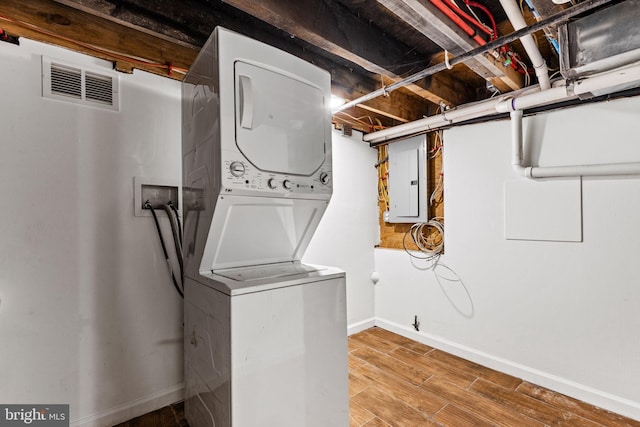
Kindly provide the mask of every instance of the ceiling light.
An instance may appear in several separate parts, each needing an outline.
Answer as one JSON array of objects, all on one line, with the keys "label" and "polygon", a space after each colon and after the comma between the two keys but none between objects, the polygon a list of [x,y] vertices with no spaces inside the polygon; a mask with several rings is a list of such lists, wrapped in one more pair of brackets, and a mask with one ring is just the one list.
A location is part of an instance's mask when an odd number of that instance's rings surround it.
[{"label": "ceiling light", "polygon": [[345,99],[338,96],[332,94],[331,97],[330,104],[330,108],[333,109],[334,109],[342,105],[346,102]]}]

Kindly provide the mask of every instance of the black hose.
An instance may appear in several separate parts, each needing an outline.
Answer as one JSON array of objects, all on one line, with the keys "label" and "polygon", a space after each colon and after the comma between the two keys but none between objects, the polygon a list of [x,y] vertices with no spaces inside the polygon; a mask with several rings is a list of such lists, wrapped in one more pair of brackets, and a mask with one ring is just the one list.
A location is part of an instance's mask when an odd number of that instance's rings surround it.
[{"label": "black hose", "polygon": [[168,206],[173,210],[178,227],[178,231],[180,244],[182,246],[183,242],[183,238],[182,227],[180,220],[178,211],[171,201],[168,201]]},{"label": "black hose", "polygon": [[179,286],[173,271],[168,253],[158,220],[155,210],[149,202],[147,201],[144,206],[145,208],[150,209],[153,217],[162,248],[167,264],[169,268],[174,287],[181,297],[184,298],[184,294],[183,290]]},{"label": "black hose", "polygon": [[169,204],[165,205],[161,205],[161,207],[166,213],[169,219],[171,227],[176,254],[180,268],[180,274],[181,280],[183,283],[184,273],[184,269],[182,251],[182,247],[181,240],[179,236],[179,223],[174,215],[174,212],[171,208]]}]

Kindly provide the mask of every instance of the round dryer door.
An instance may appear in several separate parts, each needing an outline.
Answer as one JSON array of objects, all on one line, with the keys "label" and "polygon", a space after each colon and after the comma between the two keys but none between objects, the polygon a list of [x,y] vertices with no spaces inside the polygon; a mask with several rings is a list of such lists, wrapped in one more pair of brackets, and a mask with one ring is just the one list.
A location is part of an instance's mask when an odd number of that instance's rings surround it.
[{"label": "round dryer door", "polygon": [[235,65],[235,112],[236,144],[248,161],[260,170],[284,174],[311,175],[322,165],[325,159],[325,142],[329,134],[324,92],[301,78],[239,61]]}]

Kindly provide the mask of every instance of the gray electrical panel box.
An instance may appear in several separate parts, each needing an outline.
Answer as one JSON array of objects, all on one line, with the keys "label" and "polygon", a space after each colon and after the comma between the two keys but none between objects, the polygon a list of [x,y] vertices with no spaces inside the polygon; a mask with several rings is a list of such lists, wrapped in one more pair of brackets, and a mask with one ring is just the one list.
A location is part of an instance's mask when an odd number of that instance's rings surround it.
[{"label": "gray electrical panel box", "polygon": [[395,223],[411,223],[426,222],[428,218],[427,171],[426,135],[423,134],[389,144],[388,149],[389,174],[388,179],[389,211],[385,213],[384,218],[386,222]]}]

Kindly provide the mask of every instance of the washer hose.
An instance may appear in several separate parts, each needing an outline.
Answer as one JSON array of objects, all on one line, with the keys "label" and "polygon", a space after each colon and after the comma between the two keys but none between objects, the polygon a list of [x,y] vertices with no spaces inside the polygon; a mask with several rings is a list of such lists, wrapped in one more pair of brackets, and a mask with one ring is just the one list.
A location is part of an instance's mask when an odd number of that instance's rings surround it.
[{"label": "washer hose", "polygon": [[[184,294],[183,290],[179,286],[173,270],[164,239],[155,210],[151,204],[147,200],[144,205],[145,209],[150,209],[152,214],[157,231],[165,258],[170,272],[174,287],[181,297],[184,298]],[[181,254],[177,257],[181,260]]]}]

